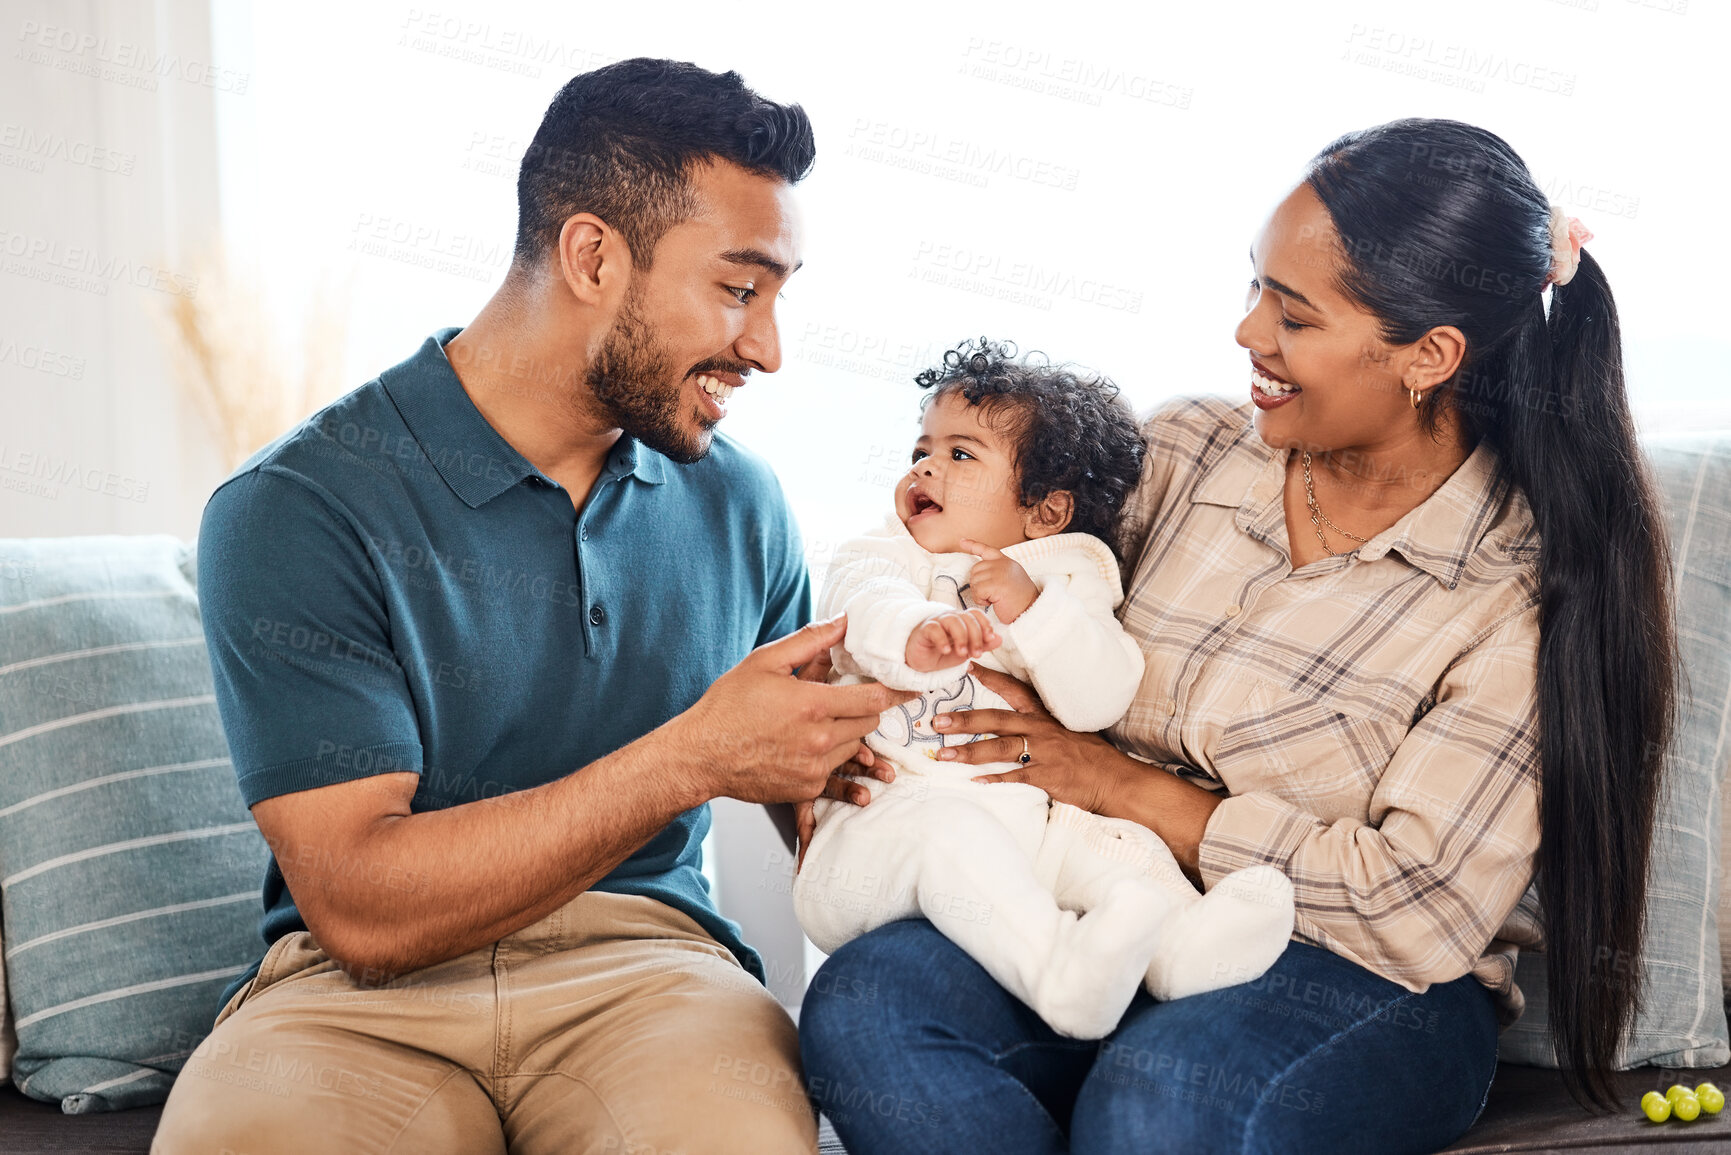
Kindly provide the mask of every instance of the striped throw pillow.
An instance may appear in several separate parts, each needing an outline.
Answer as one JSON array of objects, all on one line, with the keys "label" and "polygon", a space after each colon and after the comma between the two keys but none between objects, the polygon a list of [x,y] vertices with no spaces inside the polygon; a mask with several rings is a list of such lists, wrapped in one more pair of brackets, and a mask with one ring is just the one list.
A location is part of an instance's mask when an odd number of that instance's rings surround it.
[{"label": "striped throw pillow", "polygon": [[16,1049],[16,1039],[12,1024],[5,988],[4,955],[4,935],[0,932],[0,1085],[10,1081],[12,1059]]},{"label": "striped throw pillow", "polygon": [[18,1045],[12,1076],[23,1093],[79,1114],[161,1102],[190,1051],[211,1027],[222,988],[256,959],[264,844],[238,793],[216,707],[196,599],[192,550],[172,538],[139,536],[0,541],[0,924],[5,926],[4,963]]}]

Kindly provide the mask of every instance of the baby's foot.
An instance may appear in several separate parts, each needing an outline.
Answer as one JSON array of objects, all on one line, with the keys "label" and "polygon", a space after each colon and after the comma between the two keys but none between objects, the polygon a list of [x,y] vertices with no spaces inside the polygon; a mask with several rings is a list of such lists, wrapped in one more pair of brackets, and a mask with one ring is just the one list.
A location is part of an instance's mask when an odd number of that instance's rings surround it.
[{"label": "baby's foot", "polygon": [[1143,878],[1125,878],[1112,886],[1100,904],[1078,919],[1068,913],[1049,965],[1040,976],[1031,1003],[1056,1033],[1078,1039],[1101,1039],[1117,1026],[1144,978],[1155,943],[1162,941],[1174,907],[1169,897]]},{"label": "baby's foot", "polygon": [[1258,979],[1283,953],[1293,930],[1294,906],[1291,882],[1278,868],[1264,864],[1236,871],[1167,920],[1146,972],[1146,987],[1155,998],[1167,1001]]}]

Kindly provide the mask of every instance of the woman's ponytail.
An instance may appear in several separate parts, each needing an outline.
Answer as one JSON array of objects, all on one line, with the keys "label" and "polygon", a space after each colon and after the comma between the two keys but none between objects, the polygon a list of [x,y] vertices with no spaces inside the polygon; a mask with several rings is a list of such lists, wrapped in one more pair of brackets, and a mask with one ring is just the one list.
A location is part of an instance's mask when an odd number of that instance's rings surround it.
[{"label": "woman's ponytail", "polygon": [[1541,830],[1537,880],[1545,918],[1548,1016],[1560,1064],[1575,1096],[1605,1106],[1617,1101],[1611,1073],[1636,1008],[1650,846],[1663,753],[1671,726],[1676,677],[1669,556],[1656,493],[1637,441],[1625,394],[1616,310],[1602,270],[1585,252],[1570,284],[1554,287],[1550,317],[1527,325],[1509,349],[1509,368],[1551,392],[1556,404],[1517,408],[1483,430],[1506,470],[1528,499],[1541,545],[1539,678]]},{"label": "woman's ponytail", "polygon": [[[1619,1101],[1612,1075],[1637,1006],[1648,866],[1662,763],[1672,729],[1677,672],[1669,555],[1662,515],[1627,405],[1616,309],[1602,269],[1585,251],[1569,283],[1553,286],[1548,318],[1541,293],[1551,271],[1550,207],[1519,156],[1496,135],[1446,120],[1402,120],[1342,137],[1317,156],[1307,179],[1329,212],[1343,242],[1345,291],[1380,319],[1386,340],[1407,345],[1436,326],[1454,325],[1467,337],[1468,355],[1456,380],[1435,390],[1421,417],[1433,429],[1441,407],[1451,407],[1468,442],[1486,441],[1531,508],[1539,542],[1540,638],[1537,674],[1541,827],[1537,878],[1546,929],[1549,1022],[1567,1087],[1581,1102],[1610,1107]],[[1402,260],[1353,260],[1352,253],[1394,253]],[[1494,270],[1495,277],[1449,276],[1454,269]]]}]

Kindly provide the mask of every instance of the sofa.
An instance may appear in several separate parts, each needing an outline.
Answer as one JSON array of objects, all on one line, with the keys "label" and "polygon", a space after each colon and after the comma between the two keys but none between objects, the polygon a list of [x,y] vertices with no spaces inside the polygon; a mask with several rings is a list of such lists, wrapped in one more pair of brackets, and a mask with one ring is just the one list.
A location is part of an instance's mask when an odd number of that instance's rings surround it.
[{"label": "sofa", "polygon": [[[0,999],[0,1151],[145,1152],[172,1080],[210,1026],[221,989],[259,954],[257,893],[266,851],[240,800],[217,719],[198,620],[193,548],[165,536],[0,540]],[[1501,1061],[1485,1110],[1451,1152],[1629,1149],[1657,1145],[1731,1150],[1731,1111],[1686,1123],[1649,1124],[1635,1107],[1642,1091],[1711,1080],[1731,1089],[1723,966],[1731,957],[1721,939],[1731,920],[1719,918],[1724,832],[1720,792],[1731,745],[1731,432],[1650,438],[1645,445],[1666,501],[1676,567],[1679,629],[1686,673],[1681,726],[1668,761],[1649,880],[1650,926],[1640,959],[1612,961],[1612,973],[1641,974],[1648,994],[1623,1055],[1626,1110],[1610,1116],[1585,1114],[1564,1092],[1545,1040],[1543,958],[1523,955],[1518,974],[1529,1008],[1501,1040]],[[1399,1109],[1366,1089],[1343,1089],[1340,1110]],[[826,1124],[822,1150],[843,1151]],[[1530,894],[1520,916],[1539,917]]]}]

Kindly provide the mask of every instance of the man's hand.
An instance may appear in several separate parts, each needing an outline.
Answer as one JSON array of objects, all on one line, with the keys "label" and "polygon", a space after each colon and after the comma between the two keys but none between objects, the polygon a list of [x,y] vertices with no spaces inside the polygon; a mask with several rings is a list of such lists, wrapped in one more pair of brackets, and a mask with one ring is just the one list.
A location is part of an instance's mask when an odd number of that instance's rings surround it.
[{"label": "man's hand", "polygon": [[875,683],[833,687],[794,673],[827,658],[828,650],[846,637],[845,615],[827,621],[812,623],[781,639],[761,646],[712,684],[699,701],[663,728],[682,752],[673,764],[691,767],[693,805],[721,795],[763,803],[810,801],[827,792],[833,769],[860,753],[862,738],[877,728],[881,711],[918,696]]},{"label": "man's hand", "polygon": [[1039,595],[1039,588],[1020,564],[1004,556],[1001,550],[981,542],[964,538],[960,542],[963,551],[974,554],[982,559],[972,567],[970,574],[970,591],[975,601],[994,609],[999,620],[1007,625],[1012,623],[1029,608]]},{"label": "man's hand", "polygon": [[922,673],[930,672],[973,659],[998,647],[1002,641],[981,609],[946,611],[928,618],[911,632],[905,651],[905,660],[909,668]]},{"label": "man's hand", "polygon": [[[861,806],[868,805],[871,800],[870,790],[851,779],[868,776],[886,783],[894,780],[895,770],[890,764],[878,760],[862,741],[858,755],[832,772],[821,796]],[[802,867],[805,855],[815,834],[816,822],[814,799],[794,804],[794,815],[797,851],[795,873]]]},{"label": "man's hand", "polygon": [[[853,758],[832,772],[824,788],[822,796],[863,806],[868,804],[871,796],[867,789],[849,778],[870,776],[886,783],[894,781],[895,771],[890,764],[879,761],[862,739]],[[795,872],[799,869],[815,831],[815,799],[793,803],[793,827],[797,854]],[[833,666],[828,649],[798,670],[800,680],[822,684],[828,682]]]}]

